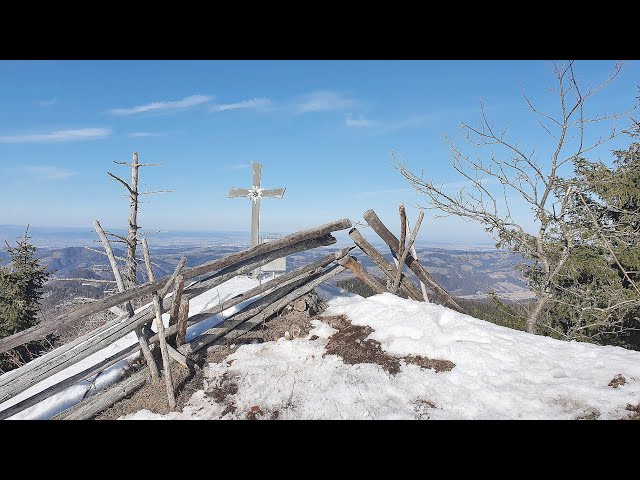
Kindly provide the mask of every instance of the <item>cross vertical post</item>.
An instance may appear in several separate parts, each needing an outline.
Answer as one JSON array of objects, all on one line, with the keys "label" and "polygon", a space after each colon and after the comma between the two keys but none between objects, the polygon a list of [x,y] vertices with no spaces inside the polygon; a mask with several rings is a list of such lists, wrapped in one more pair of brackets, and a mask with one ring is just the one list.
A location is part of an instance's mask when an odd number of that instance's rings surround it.
[{"label": "cross vertical post", "polygon": [[228,194],[229,198],[249,197],[252,202],[251,237],[251,247],[257,246],[260,242],[259,237],[260,233],[260,202],[262,197],[278,198],[282,198],[286,188],[271,189],[267,190],[261,187],[261,178],[262,164],[256,162],[252,162],[252,187],[249,189],[235,187],[231,188]]}]

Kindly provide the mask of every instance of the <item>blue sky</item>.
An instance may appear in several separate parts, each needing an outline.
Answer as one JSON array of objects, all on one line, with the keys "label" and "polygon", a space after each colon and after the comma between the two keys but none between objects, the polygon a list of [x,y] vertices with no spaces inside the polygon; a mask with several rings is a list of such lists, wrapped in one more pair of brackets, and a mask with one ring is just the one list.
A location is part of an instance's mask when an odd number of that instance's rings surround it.
[{"label": "blue sky", "polygon": [[[362,222],[362,213],[371,207],[396,231],[398,203],[405,201],[411,219],[416,219],[417,210],[410,206],[421,200],[391,164],[391,150],[412,168],[444,184],[460,181],[448,163],[450,156],[444,135],[456,138],[460,121],[478,125],[480,99],[495,125],[510,126],[510,134],[525,146],[536,146],[542,156],[549,154],[549,139],[527,110],[521,88],[543,108],[555,108],[554,97],[547,92],[554,82],[546,61],[471,61],[0,61],[0,224],[88,227],[98,218],[107,227],[126,227],[128,204],[122,187],[108,177],[107,170],[126,178],[130,172],[112,161],[129,161],[134,150],[139,152],[141,163],[163,163],[162,167],[141,169],[141,190],[169,189],[174,192],[148,197],[140,212],[140,224],[145,228],[221,230],[249,230],[250,200],[226,198],[229,187],[250,187],[250,161],[262,162],[264,188],[287,187],[283,200],[265,199],[262,204],[262,231],[288,233],[345,217]],[[639,62],[629,62],[615,82],[593,99],[593,109],[599,113],[623,110],[634,104],[640,82]],[[460,243],[490,241],[479,227],[453,219],[434,219],[428,212],[419,237],[423,241]],[[605,79],[614,61],[579,61],[576,69],[585,85]],[[593,153],[592,158],[609,159],[608,150],[629,144],[623,137]]]}]

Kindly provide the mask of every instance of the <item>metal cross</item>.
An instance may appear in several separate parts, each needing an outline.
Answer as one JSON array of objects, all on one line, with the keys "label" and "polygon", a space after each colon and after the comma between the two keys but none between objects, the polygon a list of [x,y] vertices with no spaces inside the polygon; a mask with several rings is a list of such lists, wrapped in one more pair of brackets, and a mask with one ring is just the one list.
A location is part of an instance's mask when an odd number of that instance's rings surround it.
[{"label": "metal cross", "polygon": [[252,162],[253,180],[253,186],[249,189],[239,188],[235,187],[231,188],[228,194],[229,198],[249,197],[252,201],[252,214],[251,237],[251,247],[256,247],[259,243],[259,221],[260,199],[263,197],[282,198],[286,188],[281,188],[266,190],[261,187],[261,174],[262,164],[256,162]]}]

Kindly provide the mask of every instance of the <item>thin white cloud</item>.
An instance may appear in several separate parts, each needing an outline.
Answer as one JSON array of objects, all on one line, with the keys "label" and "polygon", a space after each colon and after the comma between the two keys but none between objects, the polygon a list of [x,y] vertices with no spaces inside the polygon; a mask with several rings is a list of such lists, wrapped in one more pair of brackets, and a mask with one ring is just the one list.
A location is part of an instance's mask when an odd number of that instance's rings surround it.
[{"label": "thin white cloud", "polygon": [[402,121],[392,122],[384,125],[383,131],[386,132],[393,131],[416,126],[422,125],[426,122],[434,118],[432,115],[425,114],[425,115],[414,116]]},{"label": "thin white cloud", "polygon": [[320,112],[340,110],[354,106],[357,104],[356,100],[339,93],[331,91],[317,91],[304,95],[302,101],[296,106],[299,113],[316,112]]},{"label": "thin white cloud", "polygon": [[153,137],[157,137],[166,136],[166,133],[150,132],[133,132],[126,135],[130,138],[134,138]]},{"label": "thin white cloud", "polygon": [[210,102],[215,97],[207,95],[191,95],[180,100],[172,101],[166,101],[154,102],[129,108],[119,108],[108,110],[108,113],[113,115],[124,116],[133,115],[142,113],[168,111],[184,109],[190,108]]},{"label": "thin white cloud", "polygon": [[231,110],[244,109],[262,109],[267,107],[271,105],[271,100],[267,98],[264,97],[260,98],[254,98],[234,103],[224,104],[215,104],[210,107],[210,111],[215,112],[219,112]]},{"label": "thin white cloud", "polygon": [[43,107],[48,107],[53,105],[57,102],[56,98],[53,98],[53,99],[38,101],[37,104],[38,106]]},{"label": "thin white cloud", "polygon": [[375,121],[366,118],[362,115],[355,117],[351,114],[346,116],[345,122],[346,126],[354,128],[366,128],[373,129],[373,134],[377,134],[386,133],[402,129],[421,125],[434,118],[434,115],[424,115],[414,116],[404,120],[396,121],[389,121],[385,122]]},{"label": "thin white cloud", "polygon": [[68,171],[62,170],[54,166],[26,166],[19,169],[23,172],[33,176],[40,179],[49,180],[63,180],[68,178],[77,174],[77,172]]},{"label": "thin white cloud", "polygon": [[250,168],[250,164],[248,163],[244,163],[242,164],[238,164],[228,165],[227,168],[231,170],[239,170],[248,169]]},{"label": "thin white cloud", "polygon": [[351,127],[360,128],[372,128],[381,125],[377,122],[366,119],[363,115],[359,115],[358,118],[354,118],[350,113],[346,118],[345,122],[347,126]]},{"label": "thin white cloud", "polygon": [[62,130],[45,133],[32,134],[10,135],[0,136],[0,143],[50,143],[76,141],[89,140],[104,138],[111,135],[111,130],[104,128],[82,128],[84,129]]}]

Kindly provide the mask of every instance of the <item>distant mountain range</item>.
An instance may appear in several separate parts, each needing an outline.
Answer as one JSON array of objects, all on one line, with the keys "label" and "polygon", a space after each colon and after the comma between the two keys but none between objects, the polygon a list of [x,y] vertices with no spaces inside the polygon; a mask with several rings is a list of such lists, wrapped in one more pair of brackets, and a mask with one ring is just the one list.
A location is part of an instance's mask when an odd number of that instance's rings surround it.
[{"label": "distant mountain range", "polygon": [[[419,260],[446,290],[454,296],[466,298],[484,298],[491,289],[504,299],[517,300],[531,298],[530,292],[513,266],[522,261],[520,256],[497,250],[489,245],[458,245],[446,248],[429,244],[416,244]],[[90,279],[112,280],[113,276],[99,242],[96,233],[89,229],[44,227],[30,227],[29,232],[33,242],[38,248],[37,253],[56,278],[80,278],[88,280],[87,285],[91,285]],[[249,238],[247,232],[223,232],[177,231],[154,234],[150,240],[151,257],[154,263],[154,272],[158,277],[172,273],[181,256],[187,257],[187,266],[193,266],[248,248]],[[287,269],[292,270],[321,257],[329,252],[349,245],[347,236],[338,231],[339,244],[291,255],[287,259]],[[8,240],[11,245],[24,234],[24,226],[0,225],[0,240]],[[371,274],[382,277],[382,273],[368,257],[356,248],[352,253]],[[371,241],[391,263],[392,258],[387,246],[381,242]],[[0,264],[8,263],[8,255],[5,249],[0,249]],[[116,256],[125,257],[125,250],[117,243],[114,249]],[[113,233],[124,234],[122,230]]]}]

